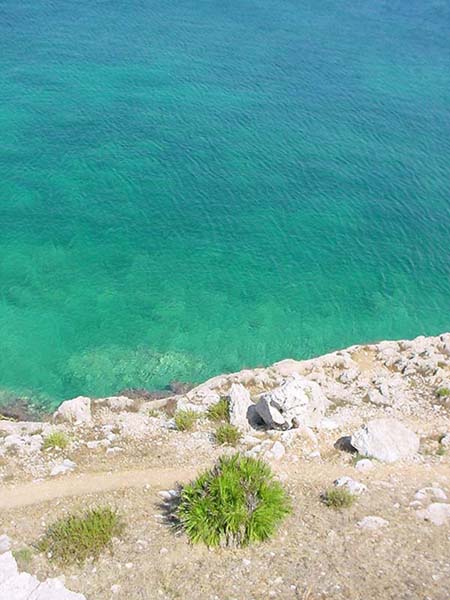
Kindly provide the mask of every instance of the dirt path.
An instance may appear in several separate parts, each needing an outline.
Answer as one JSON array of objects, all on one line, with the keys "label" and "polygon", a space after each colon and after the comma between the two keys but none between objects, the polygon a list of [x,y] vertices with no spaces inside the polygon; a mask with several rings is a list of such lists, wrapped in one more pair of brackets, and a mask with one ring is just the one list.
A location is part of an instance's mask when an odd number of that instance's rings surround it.
[{"label": "dirt path", "polygon": [[0,510],[19,508],[61,498],[110,491],[123,488],[138,487],[148,485],[159,488],[173,487],[177,481],[184,482],[193,478],[198,470],[198,467],[188,467],[184,468],[175,468],[136,470],[113,472],[87,473],[79,475],[67,475],[57,479],[48,480],[38,483],[32,482],[0,489]]}]

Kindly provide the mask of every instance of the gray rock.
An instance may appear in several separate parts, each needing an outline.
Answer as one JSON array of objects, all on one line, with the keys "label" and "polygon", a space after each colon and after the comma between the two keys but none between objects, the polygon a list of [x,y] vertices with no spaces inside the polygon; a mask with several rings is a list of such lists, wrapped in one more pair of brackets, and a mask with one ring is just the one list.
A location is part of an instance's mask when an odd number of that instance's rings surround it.
[{"label": "gray rock", "polygon": [[252,429],[250,425],[248,416],[249,408],[253,406],[248,390],[242,384],[232,384],[229,396],[230,402],[229,407],[230,423],[240,430],[241,432],[246,433]]},{"label": "gray rock", "polygon": [[91,411],[91,398],[80,396],[79,397],[63,402],[54,414],[53,416],[55,420],[69,422],[75,424],[90,424],[92,420]]},{"label": "gray rock", "polygon": [[351,445],[363,456],[371,456],[381,461],[390,463],[403,458],[411,457],[417,453],[419,448],[419,439],[417,435],[395,419],[384,418],[370,421],[369,423],[351,436]]},{"label": "gray rock", "polygon": [[328,401],[317,383],[304,379],[299,376],[293,376],[279,387],[261,396],[256,406],[256,411],[266,426],[272,429],[280,429],[284,430],[301,425],[312,426],[317,426],[322,418],[328,405]]}]

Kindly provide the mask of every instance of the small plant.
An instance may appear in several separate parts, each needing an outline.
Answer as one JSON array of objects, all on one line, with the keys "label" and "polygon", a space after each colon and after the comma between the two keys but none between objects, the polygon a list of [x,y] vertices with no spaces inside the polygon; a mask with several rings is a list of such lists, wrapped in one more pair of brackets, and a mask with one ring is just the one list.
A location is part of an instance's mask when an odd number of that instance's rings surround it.
[{"label": "small plant", "polygon": [[64,432],[56,431],[49,434],[49,435],[44,438],[43,447],[44,450],[55,449],[65,449],[69,443],[69,438]]},{"label": "small plant", "polygon": [[233,446],[236,446],[240,440],[242,436],[241,432],[234,426],[228,423],[226,423],[219,426],[216,431],[215,436],[217,443],[221,445],[225,444]]},{"label": "small plant", "polygon": [[77,563],[81,564],[89,557],[97,558],[103,550],[111,546],[112,538],[120,536],[124,528],[124,524],[116,511],[108,507],[99,507],[89,510],[81,515],[71,515],[58,521],[49,527],[42,539],[37,544],[37,549],[45,553],[52,559],[62,565]]},{"label": "small plant", "polygon": [[441,444],[440,444],[436,452],[436,455],[441,456],[445,456],[447,453],[446,448]]},{"label": "small plant", "polygon": [[195,423],[199,418],[199,414],[192,410],[179,410],[175,413],[174,418],[175,424],[177,429],[181,431],[191,431],[193,428]]},{"label": "small plant", "polygon": [[221,398],[218,402],[210,406],[207,411],[207,416],[211,421],[220,422],[229,422],[229,402],[227,398]]},{"label": "small plant", "polygon": [[326,506],[336,509],[341,509],[351,507],[355,500],[355,496],[350,492],[346,489],[342,487],[333,487],[326,491],[322,496],[322,500]]},{"label": "small plant", "polygon": [[290,511],[289,499],[281,484],[275,480],[268,464],[260,460],[238,454],[231,457],[221,457],[215,467],[203,473],[192,483],[183,488],[176,514],[182,527],[193,543],[203,542],[208,546],[244,546],[250,543],[265,540],[271,537],[280,523]]},{"label": "small plant", "polygon": [[24,548],[14,551],[12,553],[18,565],[20,570],[27,570],[33,558],[33,551],[29,548]]},{"label": "small plant", "polygon": [[436,392],[437,397],[441,398],[450,396],[450,389],[446,387],[439,388]]},{"label": "small plant", "polygon": [[147,412],[147,416],[153,418],[158,418],[161,416],[161,412],[156,409],[149,409]]}]

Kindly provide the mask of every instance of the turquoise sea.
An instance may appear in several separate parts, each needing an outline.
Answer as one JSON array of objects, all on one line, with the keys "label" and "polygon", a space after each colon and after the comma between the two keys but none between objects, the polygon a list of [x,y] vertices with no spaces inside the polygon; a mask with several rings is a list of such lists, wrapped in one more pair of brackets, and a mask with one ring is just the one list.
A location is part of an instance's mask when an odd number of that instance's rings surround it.
[{"label": "turquoise sea", "polygon": [[449,0],[176,0],[0,0],[0,386],[3,396],[15,395],[53,404],[78,394],[105,395],[127,387],[164,388],[173,379],[197,381],[221,372],[270,363],[286,357],[306,357],[355,343],[439,333],[450,328],[450,6]]}]

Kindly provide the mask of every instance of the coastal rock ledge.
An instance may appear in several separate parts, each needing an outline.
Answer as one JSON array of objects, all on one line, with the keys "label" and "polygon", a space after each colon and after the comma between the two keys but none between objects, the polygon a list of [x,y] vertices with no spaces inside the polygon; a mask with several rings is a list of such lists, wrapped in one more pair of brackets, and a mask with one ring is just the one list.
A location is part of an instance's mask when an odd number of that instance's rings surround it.
[{"label": "coastal rock ledge", "polygon": [[[179,384],[166,394],[133,389],[105,398],[78,397],[64,401],[55,413],[40,421],[0,420],[0,554],[0,598],[19,600],[18,584],[35,600],[141,598],[141,582],[159,598],[185,597],[186,589],[195,589],[198,600],[240,598],[251,577],[254,599],[308,597],[309,581],[314,583],[314,597],[349,600],[364,577],[364,597],[390,599],[423,596],[423,581],[431,582],[427,598],[448,598],[450,530],[450,332],[438,336],[355,346],[306,360],[287,359],[268,366],[217,376],[195,387]],[[165,505],[177,504],[179,487],[223,456],[237,453],[268,461],[275,475],[283,483],[292,499],[292,515],[267,546],[242,550],[242,566],[235,553],[194,550],[168,525]],[[128,525],[124,539],[113,539],[109,553],[93,565],[65,570],[41,553],[30,551],[49,525],[77,509],[100,504],[118,506]],[[347,505],[345,518],[324,502],[333,498]],[[382,550],[373,553],[372,536]],[[67,576],[68,591],[60,576]]]}]

